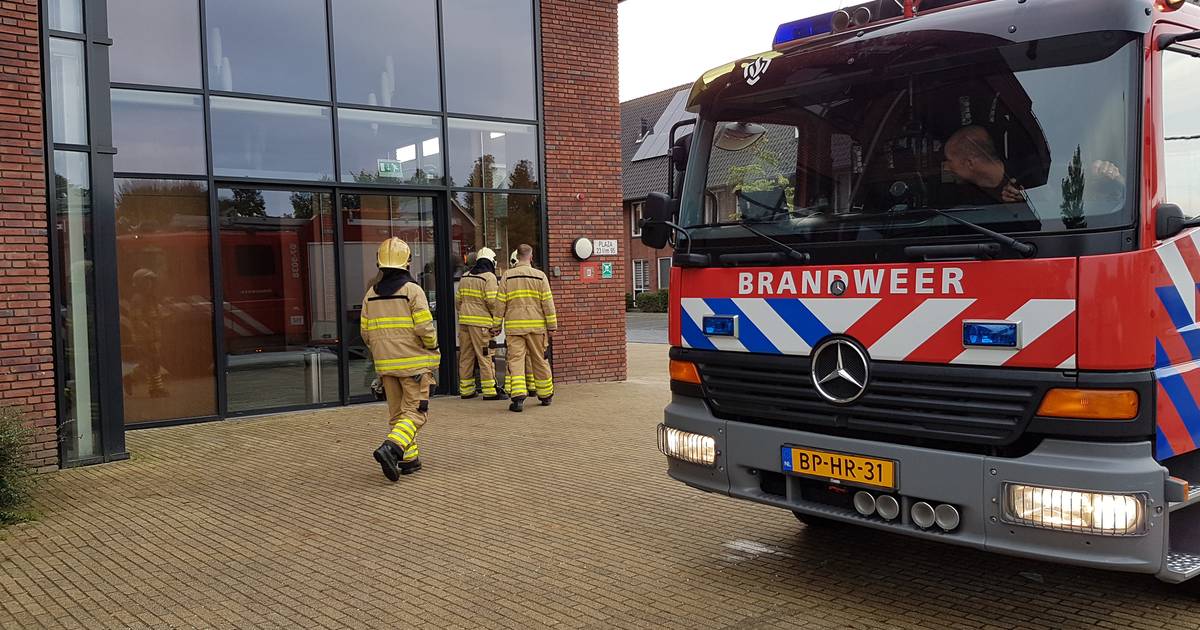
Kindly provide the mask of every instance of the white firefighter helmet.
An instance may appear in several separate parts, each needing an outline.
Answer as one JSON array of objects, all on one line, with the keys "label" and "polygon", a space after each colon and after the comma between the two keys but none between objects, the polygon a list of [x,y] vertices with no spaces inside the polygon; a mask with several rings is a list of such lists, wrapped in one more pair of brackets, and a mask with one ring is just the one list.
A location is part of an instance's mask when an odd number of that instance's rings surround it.
[{"label": "white firefighter helmet", "polygon": [[496,253],[491,248],[484,247],[479,250],[476,254],[476,260],[481,260],[485,259],[491,261],[494,265],[496,261]]},{"label": "white firefighter helmet", "polygon": [[401,239],[396,237],[392,237],[384,241],[378,249],[377,260],[378,267],[383,268],[408,269],[411,257],[411,250],[407,243]]},{"label": "white firefighter helmet", "polygon": [[515,266],[519,263],[518,250],[513,250],[510,255],[509,262],[510,266]]}]

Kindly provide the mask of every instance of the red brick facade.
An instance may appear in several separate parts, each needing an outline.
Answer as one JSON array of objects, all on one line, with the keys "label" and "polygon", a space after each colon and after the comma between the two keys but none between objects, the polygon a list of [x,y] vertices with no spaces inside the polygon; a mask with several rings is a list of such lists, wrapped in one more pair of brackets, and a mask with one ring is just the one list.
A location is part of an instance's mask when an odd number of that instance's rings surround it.
[{"label": "red brick facade", "polygon": [[35,431],[32,460],[39,468],[52,468],[58,465],[50,291],[47,203],[41,87],[40,42],[37,0],[0,1],[0,404],[21,408]]},{"label": "red brick facade", "polygon": [[579,282],[580,264],[570,253],[575,238],[615,239],[622,248],[628,243],[628,233],[623,217],[620,157],[620,109],[618,99],[617,42],[617,0],[541,0],[541,13],[548,220],[550,252],[548,269],[555,293],[561,328],[555,339],[555,379],[568,382],[622,380],[626,373],[624,297],[630,283],[623,250],[617,256],[595,257],[592,261],[613,263],[613,278],[585,284]]}]

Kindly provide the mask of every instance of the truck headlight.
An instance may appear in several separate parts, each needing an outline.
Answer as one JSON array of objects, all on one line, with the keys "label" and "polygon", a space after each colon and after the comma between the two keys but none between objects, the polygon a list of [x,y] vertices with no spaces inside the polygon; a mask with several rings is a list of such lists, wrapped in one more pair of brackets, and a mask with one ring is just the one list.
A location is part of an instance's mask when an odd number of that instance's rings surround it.
[{"label": "truck headlight", "polygon": [[1137,536],[1145,533],[1147,495],[1143,493],[1118,494],[1070,490],[1006,483],[1004,487],[1004,520],[1010,523],[1048,529],[1106,536]]},{"label": "truck headlight", "polygon": [[714,438],[708,436],[683,431],[658,424],[658,443],[660,451],[668,457],[700,465],[711,466],[715,465],[716,451]]}]

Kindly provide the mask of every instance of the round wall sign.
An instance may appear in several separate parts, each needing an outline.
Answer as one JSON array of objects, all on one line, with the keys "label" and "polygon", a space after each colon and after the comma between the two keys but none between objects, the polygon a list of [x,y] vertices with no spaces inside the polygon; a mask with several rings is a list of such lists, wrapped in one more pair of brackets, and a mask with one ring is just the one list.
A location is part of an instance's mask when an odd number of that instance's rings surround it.
[{"label": "round wall sign", "polygon": [[573,242],[572,249],[574,256],[578,259],[582,261],[589,259],[594,254],[594,245],[592,241],[586,237],[582,237],[577,239]]}]

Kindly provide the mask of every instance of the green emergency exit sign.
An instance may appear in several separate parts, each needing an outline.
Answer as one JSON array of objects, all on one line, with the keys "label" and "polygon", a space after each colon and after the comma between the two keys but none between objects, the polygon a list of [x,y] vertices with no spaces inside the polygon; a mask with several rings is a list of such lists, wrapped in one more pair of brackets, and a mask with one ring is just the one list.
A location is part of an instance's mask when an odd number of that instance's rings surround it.
[{"label": "green emergency exit sign", "polygon": [[402,164],[399,160],[379,159],[377,162],[377,171],[379,176],[390,178],[398,178],[402,177]]}]

